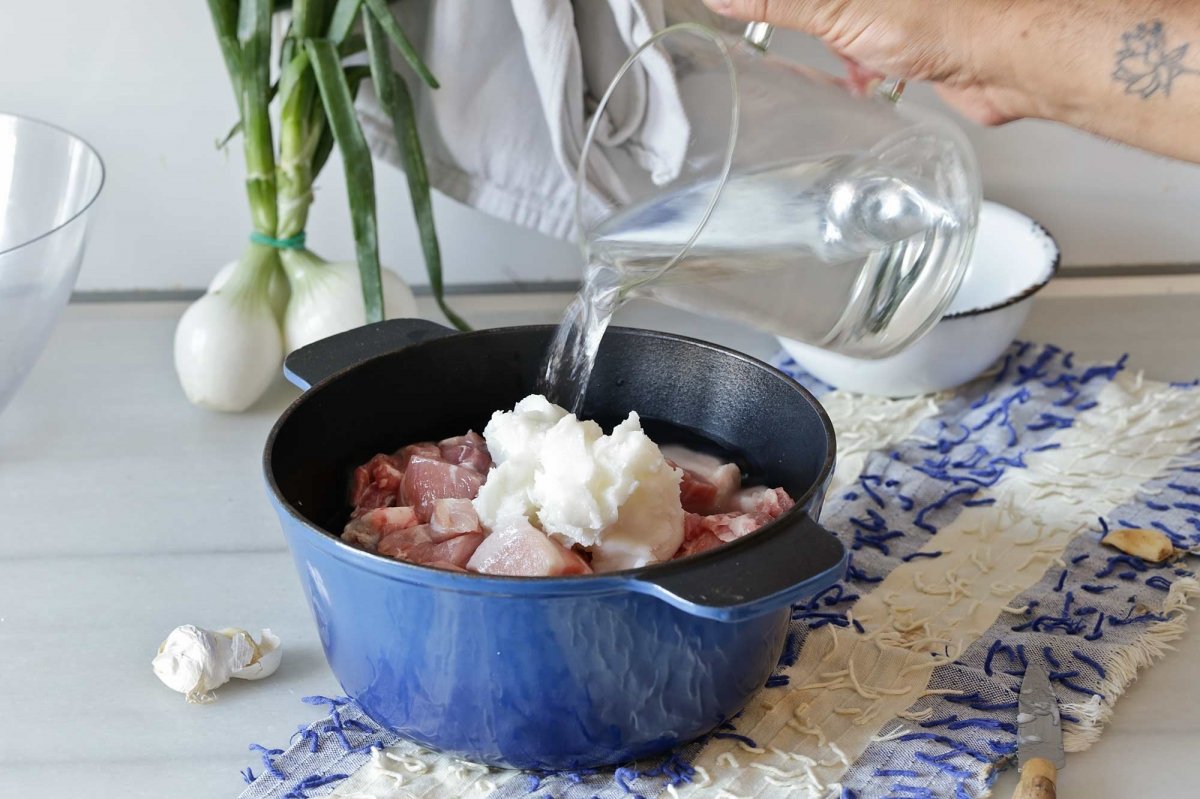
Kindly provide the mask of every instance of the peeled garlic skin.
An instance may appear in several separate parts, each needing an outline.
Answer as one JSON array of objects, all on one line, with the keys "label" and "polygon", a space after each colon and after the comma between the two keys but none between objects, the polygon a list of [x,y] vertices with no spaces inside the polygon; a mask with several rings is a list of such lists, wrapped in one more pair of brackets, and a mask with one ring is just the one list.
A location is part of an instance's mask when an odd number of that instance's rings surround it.
[{"label": "peeled garlic skin", "polygon": [[[362,297],[361,280],[357,262],[328,263],[306,253],[286,251],[281,254],[291,287],[291,295],[283,319],[285,345],[288,353],[313,342],[364,325],[366,320]],[[391,271],[385,268],[381,272],[385,314],[387,318],[411,318],[417,315],[416,301],[409,287]]]},{"label": "peeled garlic skin", "polygon": [[[256,654],[249,663],[233,673],[232,677],[239,679],[252,680],[258,680],[269,676],[277,670],[280,664],[282,655],[282,648],[280,639],[272,633],[270,629],[263,628],[260,634],[260,641],[255,645]],[[238,631],[245,635],[250,636],[244,631]]]},{"label": "peeled garlic skin", "polygon": [[281,334],[270,305],[220,291],[204,295],[186,310],[177,327],[174,342],[174,358],[177,375],[187,397],[194,404],[217,411],[238,412],[246,410],[263,394],[280,373],[283,351]]},{"label": "peeled garlic skin", "polygon": [[1111,532],[1102,539],[1101,543],[1115,548],[1127,554],[1151,563],[1160,563],[1171,557],[1175,552],[1173,542],[1164,534],[1156,530],[1138,529],[1119,529]]}]

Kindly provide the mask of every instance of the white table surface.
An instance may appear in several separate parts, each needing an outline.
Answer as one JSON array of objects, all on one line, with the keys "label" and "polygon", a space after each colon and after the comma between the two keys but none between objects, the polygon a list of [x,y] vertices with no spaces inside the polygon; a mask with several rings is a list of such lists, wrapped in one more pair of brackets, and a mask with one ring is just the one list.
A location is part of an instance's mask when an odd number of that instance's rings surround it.
[{"label": "white table surface", "polygon": [[[258,761],[246,746],[252,741],[281,747],[298,724],[322,713],[298,702],[302,695],[340,693],[326,663],[260,477],[260,453],[268,428],[295,392],[281,382],[251,413],[217,415],[189,406],[176,384],[171,362],[171,337],[182,303],[77,304],[70,306],[39,364],[0,421],[0,797],[233,797],[242,787],[239,769]],[[1200,748],[1200,690],[1194,676],[1200,661],[1200,635],[1190,635],[1121,700],[1111,729],[1092,751],[1072,756],[1060,787],[1065,797],[1195,796],[1193,763]],[[1075,348],[1083,358],[1103,358],[1127,348],[1152,378],[1183,379],[1200,375],[1200,296],[1171,296],[1086,289],[1086,281],[1064,281],[1068,286],[1040,299],[1025,335]],[[148,663],[168,630],[185,622],[210,627],[270,627],[284,639],[285,652],[279,673],[264,682],[225,685],[214,704],[194,707],[156,681]],[[671,329],[722,342],[761,356],[773,352],[772,340],[760,334],[643,305],[623,313],[622,323]],[[457,298],[458,307],[480,326],[554,320],[566,298],[550,295]],[[1015,781],[1007,774],[997,786],[997,795],[1009,796]]]}]

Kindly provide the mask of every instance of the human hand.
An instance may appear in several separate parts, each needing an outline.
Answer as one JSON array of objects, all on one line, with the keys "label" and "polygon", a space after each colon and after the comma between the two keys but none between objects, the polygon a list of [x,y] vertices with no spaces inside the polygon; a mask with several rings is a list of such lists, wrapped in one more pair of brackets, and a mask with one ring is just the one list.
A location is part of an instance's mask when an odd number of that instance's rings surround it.
[{"label": "human hand", "polygon": [[932,82],[944,99],[970,119],[990,126],[1026,116],[1024,97],[1016,90],[1006,67],[1002,30],[1011,0],[704,0],[713,11],[739,19],[769,22],[815,35],[847,61],[851,82],[860,85],[887,76]]}]

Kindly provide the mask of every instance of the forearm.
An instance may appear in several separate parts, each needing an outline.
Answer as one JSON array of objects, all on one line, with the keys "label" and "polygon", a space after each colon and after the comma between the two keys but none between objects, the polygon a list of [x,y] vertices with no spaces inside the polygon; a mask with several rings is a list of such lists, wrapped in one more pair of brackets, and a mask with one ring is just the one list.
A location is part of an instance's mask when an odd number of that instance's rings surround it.
[{"label": "forearm", "polygon": [[1032,116],[1058,121],[1165,155],[1200,162],[1200,0],[1016,0],[1005,23],[1006,35],[994,37],[999,59],[1006,62],[1007,84],[996,89],[1012,107],[1013,115]]}]

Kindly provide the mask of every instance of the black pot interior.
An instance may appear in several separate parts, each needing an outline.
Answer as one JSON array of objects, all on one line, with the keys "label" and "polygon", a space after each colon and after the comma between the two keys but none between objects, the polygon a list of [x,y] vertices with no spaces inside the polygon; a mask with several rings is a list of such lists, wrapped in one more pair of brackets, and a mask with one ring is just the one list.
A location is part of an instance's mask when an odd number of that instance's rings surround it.
[{"label": "black pot interior", "polygon": [[[342,373],[310,390],[286,415],[268,446],[267,467],[283,499],[309,523],[337,535],[348,519],[347,488],[352,469],[379,452],[390,452],[415,441],[434,440],[482,429],[496,410],[506,410],[534,391],[540,365],[553,331],[549,326],[489,330],[437,339],[377,357]],[[649,435],[659,443],[681,443],[718,450],[740,462],[752,482],[784,487],[800,503],[820,484],[832,466],[832,436],[827,419],[809,394],[779,373],[754,360],[702,342],[647,331],[612,328],[604,338],[582,414],[609,426],[637,410]]]}]

